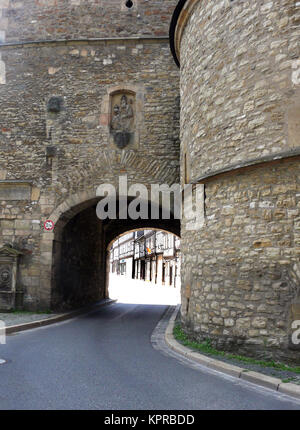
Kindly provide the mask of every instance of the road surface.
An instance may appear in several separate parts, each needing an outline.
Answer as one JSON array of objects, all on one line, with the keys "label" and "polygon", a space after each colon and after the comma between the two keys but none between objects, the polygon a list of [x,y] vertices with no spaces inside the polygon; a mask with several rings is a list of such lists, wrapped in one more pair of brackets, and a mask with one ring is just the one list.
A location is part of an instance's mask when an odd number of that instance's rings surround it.
[{"label": "road surface", "polygon": [[204,368],[193,368],[189,364],[182,362],[175,356],[153,348],[150,337],[167,308],[167,305],[116,303],[69,321],[8,336],[6,345],[0,345],[0,358],[8,361],[0,366],[0,409],[90,409],[113,410],[151,410],[260,409],[300,409],[300,403],[288,397],[228,376],[224,376]]}]

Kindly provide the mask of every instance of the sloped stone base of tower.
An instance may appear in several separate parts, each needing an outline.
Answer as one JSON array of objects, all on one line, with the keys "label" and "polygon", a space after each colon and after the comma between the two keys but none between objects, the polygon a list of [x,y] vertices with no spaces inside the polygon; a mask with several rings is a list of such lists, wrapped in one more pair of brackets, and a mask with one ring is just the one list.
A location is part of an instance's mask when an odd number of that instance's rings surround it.
[{"label": "sloped stone base of tower", "polygon": [[188,231],[182,228],[182,248],[184,253],[182,303],[182,320],[185,328],[192,337],[200,341],[209,338],[218,349],[233,351],[263,359],[279,359],[300,364],[300,234],[300,215],[299,210],[300,200],[299,159],[295,159],[255,166],[244,170],[210,179],[205,185],[206,224],[200,231]]}]

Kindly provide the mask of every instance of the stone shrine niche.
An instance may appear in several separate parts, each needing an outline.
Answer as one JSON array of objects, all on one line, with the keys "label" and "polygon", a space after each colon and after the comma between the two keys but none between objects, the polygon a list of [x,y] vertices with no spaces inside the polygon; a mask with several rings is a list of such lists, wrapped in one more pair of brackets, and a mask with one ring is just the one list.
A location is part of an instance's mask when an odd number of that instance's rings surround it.
[{"label": "stone shrine niche", "polygon": [[127,146],[134,143],[135,137],[135,132],[136,124],[135,113],[136,109],[135,104],[135,93],[127,91],[122,91],[111,95],[110,108],[111,106],[110,119],[111,117],[110,126],[110,132],[113,138],[114,143],[119,149],[123,149]]},{"label": "stone shrine niche", "polygon": [[20,300],[22,292],[18,285],[17,280],[19,258],[23,253],[15,249],[10,245],[4,245],[0,250],[0,311],[9,311],[13,310],[21,305]]}]

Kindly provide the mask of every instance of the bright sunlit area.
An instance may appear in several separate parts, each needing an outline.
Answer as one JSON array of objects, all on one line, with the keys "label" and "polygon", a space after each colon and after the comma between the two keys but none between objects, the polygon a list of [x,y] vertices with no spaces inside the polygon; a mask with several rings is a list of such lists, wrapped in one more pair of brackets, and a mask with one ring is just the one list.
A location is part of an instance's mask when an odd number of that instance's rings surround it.
[{"label": "bright sunlit area", "polygon": [[171,233],[157,230],[139,230],[124,234],[114,241],[110,249],[109,297],[123,303],[168,305],[176,305],[180,303],[180,239]]}]

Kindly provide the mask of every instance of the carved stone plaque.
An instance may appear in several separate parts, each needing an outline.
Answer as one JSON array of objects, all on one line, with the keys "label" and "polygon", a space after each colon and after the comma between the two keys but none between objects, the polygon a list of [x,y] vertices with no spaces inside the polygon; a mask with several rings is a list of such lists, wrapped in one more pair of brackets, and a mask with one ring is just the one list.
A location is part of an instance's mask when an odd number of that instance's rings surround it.
[{"label": "carved stone plaque", "polygon": [[0,266],[0,291],[10,291],[12,288],[12,267],[8,266]]},{"label": "carved stone plaque", "polygon": [[15,309],[15,300],[16,294],[19,290],[19,286],[17,280],[18,276],[18,261],[22,253],[10,245],[4,245],[0,250],[0,311],[9,311]]},{"label": "carved stone plaque", "polygon": [[62,98],[60,97],[54,97],[56,96],[52,97],[48,100],[47,107],[48,112],[57,113],[58,113],[61,111],[62,107]]},{"label": "carved stone plaque", "polygon": [[3,200],[30,200],[31,198],[31,185],[30,183],[14,182],[3,180],[0,184],[0,199]]},{"label": "carved stone plaque", "polygon": [[132,142],[134,138],[135,119],[134,110],[134,96],[124,93],[120,93],[112,96],[111,108],[112,106],[111,119],[110,130],[114,140],[115,145],[120,149],[125,148],[128,144]]}]

